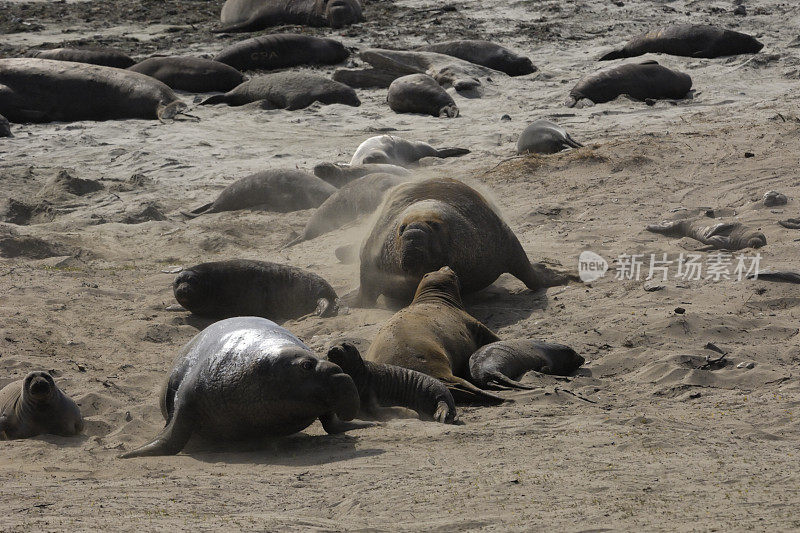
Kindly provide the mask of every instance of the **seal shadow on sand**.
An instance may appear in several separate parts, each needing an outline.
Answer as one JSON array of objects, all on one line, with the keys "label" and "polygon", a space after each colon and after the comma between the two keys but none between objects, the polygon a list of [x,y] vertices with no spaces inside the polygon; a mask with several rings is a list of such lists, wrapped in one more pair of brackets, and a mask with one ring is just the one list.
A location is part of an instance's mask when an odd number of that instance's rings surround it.
[{"label": "seal shadow on sand", "polygon": [[[549,302],[546,290],[531,291],[522,286],[507,287],[504,279],[507,275],[503,275],[499,280],[483,290],[463,296],[464,305],[467,312],[493,330],[512,325],[527,319],[536,311],[543,311],[548,308]],[[517,283],[508,274],[508,285]]]}]

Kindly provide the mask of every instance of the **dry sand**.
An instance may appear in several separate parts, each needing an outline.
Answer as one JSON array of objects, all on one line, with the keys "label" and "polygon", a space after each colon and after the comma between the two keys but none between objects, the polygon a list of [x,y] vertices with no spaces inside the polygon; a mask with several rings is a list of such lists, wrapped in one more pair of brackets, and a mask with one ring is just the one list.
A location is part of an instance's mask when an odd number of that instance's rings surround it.
[{"label": "dry sand", "polygon": [[[88,423],[85,436],[69,439],[48,436],[0,444],[0,530],[383,530],[447,531],[456,530],[795,530],[799,527],[798,420],[798,286],[754,281],[669,280],[653,293],[640,281],[604,280],[532,293],[510,275],[467,300],[467,309],[504,338],[533,337],[569,344],[589,361],[574,379],[526,375],[534,391],[507,394],[517,401],[498,407],[461,407],[461,427],[400,419],[340,436],[326,436],[318,424],[290,438],[229,448],[196,441],[180,456],[123,461],[115,456],[144,442],[162,427],[156,394],[176,352],[208,322],[164,308],[173,303],[170,266],[239,257],[269,260],[305,267],[327,278],[342,295],[356,286],[356,267],[337,262],[334,247],[358,240],[367,222],[279,251],[313,213],[230,212],[185,220],[179,212],[203,204],[238,177],[266,168],[310,168],[319,161],[347,161],[360,142],[382,130],[441,146],[463,146],[473,151],[465,158],[424,161],[420,175],[447,175],[468,180],[493,197],[533,260],[551,259],[573,268],[581,251],[592,250],[611,260],[623,253],[678,255],[699,249],[697,242],[654,235],[643,230],[679,207],[733,208],[740,220],[766,233],[760,268],[798,268],[797,232],[777,226],[777,219],[798,216],[800,117],[796,96],[800,85],[800,7],[791,2],[745,0],[748,16],[734,16],[731,1],[626,0],[621,8],[606,0],[455,2],[456,12],[436,12],[437,1],[366,1],[366,23],[340,31],[304,30],[317,35],[340,35],[347,47],[409,46],[444,38],[487,37],[529,55],[541,71],[522,78],[495,77],[479,100],[455,96],[462,116],[451,120],[391,113],[382,90],[361,90],[362,107],[316,106],[297,112],[195,107],[199,122],[124,121],[12,126],[15,138],[0,139],[0,196],[29,201],[63,168],[76,177],[99,180],[106,188],[85,196],[56,199],[51,211],[28,225],[0,225],[0,243],[22,243],[23,256],[0,261],[0,387],[34,369],[47,369],[80,405]],[[117,45],[140,59],[152,53],[212,54],[244,36],[212,35],[222,1],[0,2],[3,57],[64,43]],[[694,99],[650,106],[624,99],[584,109],[563,108],[567,92],[579,77],[598,68],[598,55],[648,27],[677,20],[717,24],[752,33],[766,44],[759,55],[707,60],[645,55],[693,76]],[[393,310],[383,308],[283,324],[317,350],[341,335],[371,339]],[[510,158],[519,132],[537,117],[554,119],[587,147],[546,157]],[[753,206],[771,188],[790,196],[789,205],[771,209]],[[728,353],[726,366],[703,369],[710,341]],[[51,244],[34,246],[20,236],[33,236]]]}]

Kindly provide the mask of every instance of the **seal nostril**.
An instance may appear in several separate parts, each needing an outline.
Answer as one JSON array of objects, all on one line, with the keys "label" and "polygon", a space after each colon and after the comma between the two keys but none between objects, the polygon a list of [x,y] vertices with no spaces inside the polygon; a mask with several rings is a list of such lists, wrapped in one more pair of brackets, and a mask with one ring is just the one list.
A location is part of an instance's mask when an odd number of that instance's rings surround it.
[{"label": "seal nostril", "polygon": [[39,396],[46,395],[50,390],[50,384],[45,379],[41,378],[36,378],[31,384],[29,389],[31,394]]}]

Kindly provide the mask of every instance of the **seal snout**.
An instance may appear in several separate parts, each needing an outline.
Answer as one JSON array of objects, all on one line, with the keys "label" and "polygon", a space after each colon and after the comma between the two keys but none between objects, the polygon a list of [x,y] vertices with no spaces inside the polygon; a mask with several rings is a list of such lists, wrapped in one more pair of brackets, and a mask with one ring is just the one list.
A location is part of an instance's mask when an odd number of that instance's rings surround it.
[{"label": "seal snout", "polygon": [[193,271],[183,271],[175,279],[173,283],[173,289],[176,300],[184,307],[189,309],[192,304],[198,300],[199,284],[199,280]]},{"label": "seal snout", "polygon": [[43,373],[33,373],[27,377],[26,389],[31,396],[37,398],[45,398],[50,395],[54,385],[52,382],[52,378],[48,379],[50,377]]}]

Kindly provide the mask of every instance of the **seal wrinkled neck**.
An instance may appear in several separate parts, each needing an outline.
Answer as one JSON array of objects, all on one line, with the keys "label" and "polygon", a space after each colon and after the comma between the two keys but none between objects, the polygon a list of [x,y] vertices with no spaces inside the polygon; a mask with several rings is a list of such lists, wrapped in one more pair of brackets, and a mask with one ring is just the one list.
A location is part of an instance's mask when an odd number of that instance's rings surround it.
[{"label": "seal wrinkled neck", "polygon": [[451,306],[459,309],[463,309],[463,303],[461,299],[458,276],[450,267],[446,266],[437,271],[426,274],[424,275],[417,289],[412,303],[419,303],[423,301],[436,301],[443,302]]}]

